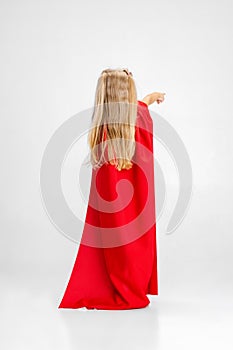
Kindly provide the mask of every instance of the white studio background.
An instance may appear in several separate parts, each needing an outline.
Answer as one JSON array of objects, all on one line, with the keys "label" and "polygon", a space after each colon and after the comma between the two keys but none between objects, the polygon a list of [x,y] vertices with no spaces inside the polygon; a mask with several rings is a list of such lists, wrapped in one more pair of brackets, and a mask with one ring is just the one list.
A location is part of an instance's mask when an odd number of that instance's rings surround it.
[{"label": "white studio background", "polygon": [[[1,130],[1,321],[3,349],[10,349],[75,349],[78,345],[83,349],[95,348],[102,349],[126,349],[129,343],[136,349],[163,349],[203,349],[207,347],[231,349],[233,344],[229,334],[233,311],[232,250],[232,213],[232,117],[233,113],[232,96],[232,60],[233,3],[227,0],[167,1],[93,1],[49,0],[31,1],[1,0],[0,20],[1,52],[0,56]],[[43,207],[40,194],[39,174],[42,155],[51,136],[64,121],[80,111],[92,107],[98,76],[104,68],[128,67],[136,81],[139,100],[152,91],[166,92],[166,101],[160,105],[152,105],[151,109],[167,119],[183,140],[192,162],[194,186],[191,205],[183,222],[172,235],[162,235],[162,222],[158,224],[157,232],[159,267],[159,296],[151,297],[151,309],[122,312],[83,312],[79,310],[57,310],[58,304],[64,290],[78,249],[77,245],[60,234],[51,223]],[[169,173],[165,167],[164,172],[168,185],[168,197],[176,190],[175,172]],[[169,164],[169,156],[155,140],[156,156],[165,164]],[[75,180],[70,166],[67,176]]]}]

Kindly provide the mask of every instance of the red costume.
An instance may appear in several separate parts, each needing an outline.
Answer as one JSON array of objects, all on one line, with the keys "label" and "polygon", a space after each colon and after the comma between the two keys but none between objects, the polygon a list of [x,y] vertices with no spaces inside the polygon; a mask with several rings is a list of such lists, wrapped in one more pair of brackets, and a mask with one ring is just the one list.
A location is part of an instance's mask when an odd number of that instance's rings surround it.
[{"label": "red costume", "polygon": [[[97,171],[92,169],[92,178],[88,205],[82,238],[70,278],[62,299],[58,308],[78,308],[115,310],[139,308],[146,307],[150,302],[146,294],[158,295],[157,252],[156,235],[154,173],[153,142],[153,121],[150,115],[147,104],[138,100],[138,110],[135,131],[136,150],[134,158],[135,162],[131,169],[118,171],[113,164],[106,163]],[[126,185],[122,187],[125,195],[118,196],[117,183],[122,180],[128,180],[133,187],[133,192]],[[100,209],[100,197],[104,199],[111,208],[107,211]],[[127,197],[133,194],[130,202],[125,204],[123,197]],[[105,246],[101,247],[99,239],[105,242]],[[121,206],[117,209],[113,208],[116,203]],[[142,151],[137,145],[143,145]],[[147,205],[147,211],[142,212]],[[142,167],[146,164],[143,171]]]}]

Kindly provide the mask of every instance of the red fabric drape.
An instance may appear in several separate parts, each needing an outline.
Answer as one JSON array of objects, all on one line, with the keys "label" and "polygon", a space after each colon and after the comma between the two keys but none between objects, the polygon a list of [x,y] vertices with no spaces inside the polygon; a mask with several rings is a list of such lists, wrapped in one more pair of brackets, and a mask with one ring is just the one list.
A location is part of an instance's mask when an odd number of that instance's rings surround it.
[{"label": "red fabric drape", "polygon": [[[62,299],[58,308],[78,308],[116,310],[146,307],[151,302],[146,294],[158,295],[157,251],[156,236],[155,207],[154,170],[153,145],[153,122],[146,104],[142,101],[138,101],[137,123],[135,129],[136,150],[135,155],[135,163],[131,169],[118,171],[114,166],[106,163],[97,171],[92,169],[92,177],[87,211],[82,238],[70,277]],[[120,197],[117,192],[117,183],[121,180],[127,180],[133,185],[133,193],[131,201],[118,210],[114,210],[114,204],[112,210],[104,211],[99,208],[100,200],[96,192],[110,205],[116,203],[124,205],[124,192],[128,195],[127,190],[122,192]],[[100,237],[110,239],[109,242],[118,242],[117,246],[100,246],[97,239],[90,244],[93,237],[93,232]],[[131,222],[142,214],[146,204],[150,211],[140,218],[140,222],[135,224],[135,229],[130,228]],[[142,145],[151,155],[146,161],[145,154],[137,144]],[[137,158],[141,162],[144,156],[146,164],[144,170],[137,163]],[[101,235],[101,229],[107,229],[108,236]],[[113,227],[117,229],[116,234],[109,229]],[[94,231],[90,231],[92,236],[89,232],[89,227],[94,227]],[[114,202],[118,198],[119,202]],[[121,238],[123,242],[120,246]],[[94,204],[93,208],[90,203]]]}]

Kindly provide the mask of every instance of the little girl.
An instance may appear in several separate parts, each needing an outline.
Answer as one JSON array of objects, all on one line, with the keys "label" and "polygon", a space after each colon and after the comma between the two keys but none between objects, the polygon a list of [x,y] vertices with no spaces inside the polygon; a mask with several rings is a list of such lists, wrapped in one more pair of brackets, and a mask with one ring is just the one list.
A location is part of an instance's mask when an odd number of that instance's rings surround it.
[{"label": "little girl", "polygon": [[146,95],[142,100],[138,100],[136,88],[132,73],[127,69],[104,69],[98,80],[95,97],[95,103],[91,126],[88,137],[89,142],[92,168],[92,174],[89,199],[82,238],[65,292],[58,308],[78,308],[114,310],[141,308],[146,307],[150,302],[146,294],[158,295],[158,282],[157,259],[154,171],[153,142],[153,121],[149,113],[148,104],[164,102],[164,93],[156,92]]}]

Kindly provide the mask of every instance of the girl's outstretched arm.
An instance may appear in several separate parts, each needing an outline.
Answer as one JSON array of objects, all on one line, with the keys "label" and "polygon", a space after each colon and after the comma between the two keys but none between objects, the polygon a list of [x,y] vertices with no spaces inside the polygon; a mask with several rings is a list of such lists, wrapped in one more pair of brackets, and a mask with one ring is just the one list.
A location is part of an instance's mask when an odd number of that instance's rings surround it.
[{"label": "girl's outstretched arm", "polygon": [[148,105],[153,104],[151,103],[157,102],[158,104],[162,102],[163,102],[165,97],[164,98],[165,93],[155,92],[152,93],[147,95],[140,101],[142,101],[144,102]]}]

